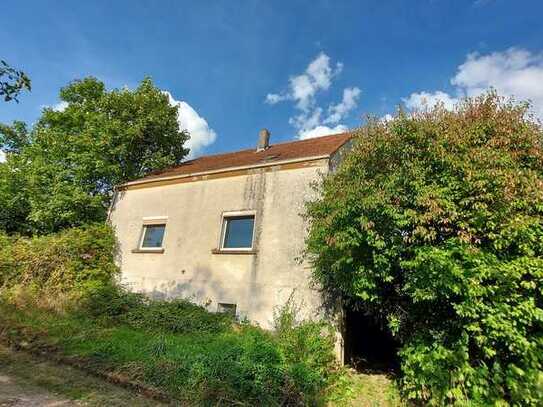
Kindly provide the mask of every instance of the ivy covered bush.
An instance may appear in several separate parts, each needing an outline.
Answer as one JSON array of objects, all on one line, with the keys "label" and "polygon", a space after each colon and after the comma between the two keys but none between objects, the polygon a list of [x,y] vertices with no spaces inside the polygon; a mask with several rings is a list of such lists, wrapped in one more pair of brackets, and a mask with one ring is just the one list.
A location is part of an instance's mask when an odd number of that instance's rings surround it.
[{"label": "ivy covered bush", "polygon": [[329,296],[343,298],[347,306],[363,308],[385,323],[401,343],[401,388],[405,398],[431,405],[541,405],[543,393],[543,132],[540,125],[530,117],[528,104],[505,100],[492,92],[477,98],[464,100],[451,112],[440,106],[414,114],[399,113],[391,122],[372,120],[358,132],[353,149],[335,174],[324,179],[320,187],[322,197],[308,204],[307,213],[311,225],[306,247],[315,269],[314,275]]}]

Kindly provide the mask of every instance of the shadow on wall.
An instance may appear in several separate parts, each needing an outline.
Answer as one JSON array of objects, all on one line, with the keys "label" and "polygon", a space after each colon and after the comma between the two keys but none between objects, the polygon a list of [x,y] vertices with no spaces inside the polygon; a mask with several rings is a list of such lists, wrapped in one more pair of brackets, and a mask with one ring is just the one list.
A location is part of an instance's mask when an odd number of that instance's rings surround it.
[{"label": "shadow on wall", "polygon": [[224,281],[215,277],[220,274],[220,270],[213,272],[207,267],[197,266],[192,274],[194,276],[183,280],[160,280],[156,285],[151,288],[142,284],[142,291],[154,299],[167,299],[182,298],[206,307],[211,311],[216,311],[218,303],[224,303],[237,304],[240,315],[250,317],[251,314],[262,312],[264,306],[263,302],[259,300],[262,296],[262,291],[260,285],[252,283],[243,284],[242,286],[225,286]]}]

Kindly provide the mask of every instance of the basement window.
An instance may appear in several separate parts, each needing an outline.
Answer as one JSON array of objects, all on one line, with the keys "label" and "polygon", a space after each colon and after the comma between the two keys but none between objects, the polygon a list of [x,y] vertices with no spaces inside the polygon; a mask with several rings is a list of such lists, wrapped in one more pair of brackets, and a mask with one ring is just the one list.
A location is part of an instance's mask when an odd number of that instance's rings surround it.
[{"label": "basement window", "polygon": [[152,250],[155,249],[162,249],[163,240],[164,236],[165,228],[165,224],[150,224],[143,226],[143,230],[140,247],[142,249]]},{"label": "basement window", "polygon": [[254,226],[254,222],[255,218],[254,214],[249,214],[247,215],[227,215],[223,216],[221,247],[222,250],[251,250],[253,246]]},{"label": "basement window", "polygon": [[218,308],[217,312],[220,313],[228,314],[235,318],[236,315],[236,308],[237,308],[236,304],[224,303],[218,303]]}]

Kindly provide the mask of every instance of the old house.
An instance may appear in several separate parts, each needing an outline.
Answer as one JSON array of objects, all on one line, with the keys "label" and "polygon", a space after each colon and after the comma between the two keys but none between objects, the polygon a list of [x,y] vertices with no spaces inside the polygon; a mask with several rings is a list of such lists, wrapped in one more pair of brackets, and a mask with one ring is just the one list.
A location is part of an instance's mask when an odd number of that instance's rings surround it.
[{"label": "old house", "polygon": [[310,287],[310,268],[301,258],[307,226],[302,216],[305,202],[314,192],[310,184],[324,174],[332,170],[349,144],[350,134],[343,134],[270,145],[268,130],[262,130],[256,148],[223,154],[200,157],[177,166],[119,186],[109,218],[116,230],[120,247],[120,262],[123,282],[135,290],[166,298],[183,297],[204,305],[211,311],[229,311],[269,329],[272,323],[274,311],[292,295],[302,304],[306,318],[320,313],[321,300],[319,293]]}]

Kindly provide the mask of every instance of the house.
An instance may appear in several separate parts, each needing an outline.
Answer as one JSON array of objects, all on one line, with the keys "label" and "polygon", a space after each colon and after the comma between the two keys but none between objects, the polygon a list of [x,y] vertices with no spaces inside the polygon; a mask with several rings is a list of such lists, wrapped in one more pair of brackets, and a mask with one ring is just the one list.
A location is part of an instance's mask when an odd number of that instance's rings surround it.
[{"label": "house", "polygon": [[218,155],[204,156],[119,186],[110,213],[110,221],[115,228],[119,244],[119,260],[123,282],[134,290],[163,298],[183,297],[205,306],[211,311],[231,312],[267,328],[272,326],[274,311],[292,296],[302,307],[303,317],[313,317],[321,313],[321,295],[311,287],[309,266],[302,258],[308,225],[302,216],[305,202],[315,194],[311,184],[325,174],[333,170],[350,144],[351,136],[347,134],[332,135],[308,140],[269,144],[270,132],[261,130],[256,148]]}]

